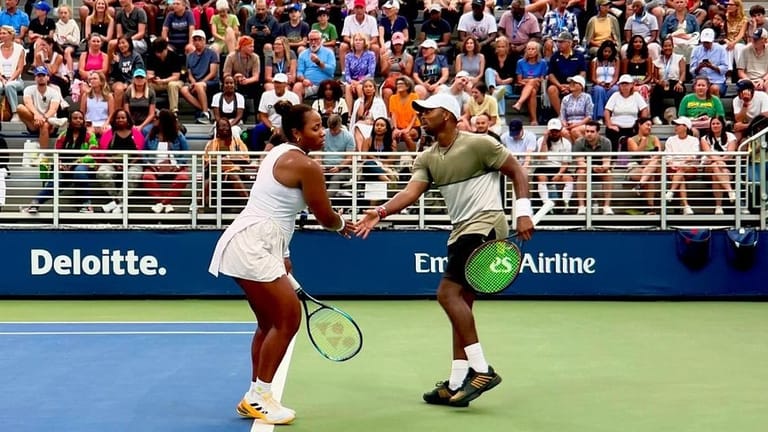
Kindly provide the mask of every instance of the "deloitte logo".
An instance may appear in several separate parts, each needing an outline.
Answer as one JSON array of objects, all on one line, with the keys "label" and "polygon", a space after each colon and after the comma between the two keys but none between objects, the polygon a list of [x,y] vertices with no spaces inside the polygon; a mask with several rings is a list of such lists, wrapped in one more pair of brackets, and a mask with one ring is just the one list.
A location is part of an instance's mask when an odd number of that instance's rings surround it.
[{"label": "deloitte logo", "polygon": [[104,276],[163,276],[167,273],[166,268],[160,266],[157,257],[150,255],[138,256],[133,249],[126,251],[101,249],[101,255],[82,255],[81,249],[73,249],[71,254],[53,255],[46,249],[30,249],[30,263],[31,275],[36,276],[46,275],[52,272],[62,276],[78,276],[82,275],[91,276],[99,275]]}]

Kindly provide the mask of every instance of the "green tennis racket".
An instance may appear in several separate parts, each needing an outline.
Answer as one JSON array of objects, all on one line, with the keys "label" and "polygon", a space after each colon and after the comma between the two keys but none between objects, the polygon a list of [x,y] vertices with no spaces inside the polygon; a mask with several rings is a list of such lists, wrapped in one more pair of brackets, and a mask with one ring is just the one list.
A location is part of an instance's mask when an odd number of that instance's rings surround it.
[{"label": "green tennis racket", "polygon": [[[469,257],[465,266],[465,277],[470,286],[478,293],[487,294],[497,294],[508,288],[519,274],[522,262],[522,253],[519,246],[511,238],[492,240],[484,243],[476,248]],[[535,226],[554,206],[553,201],[547,201],[533,217],[532,221]]]},{"label": "green tennis racket", "polygon": [[[339,362],[349,360],[362,350],[362,333],[359,327],[349,314],[335,307],[327,305],[317,300],[304,291],[299,283],[292,274],[288,274],[288,278],[293,287],[303,304],[306,326],[309,338],[316,350],[324,357],[330,360]],[[310,312],[308,301],[317,306]]]}]

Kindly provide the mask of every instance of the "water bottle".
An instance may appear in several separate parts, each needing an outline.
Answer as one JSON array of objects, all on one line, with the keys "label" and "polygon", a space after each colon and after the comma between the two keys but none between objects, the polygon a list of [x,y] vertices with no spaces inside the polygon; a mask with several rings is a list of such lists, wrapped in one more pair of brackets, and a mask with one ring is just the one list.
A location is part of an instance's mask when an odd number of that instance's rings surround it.
[{"label": "water bottle", "polygon": [[24,147],[25,152],[23,153],[22,164],[23,168],[31,168],[38,156],[37,151],[37,147],[33,141],[28,138],[24,143]]}]

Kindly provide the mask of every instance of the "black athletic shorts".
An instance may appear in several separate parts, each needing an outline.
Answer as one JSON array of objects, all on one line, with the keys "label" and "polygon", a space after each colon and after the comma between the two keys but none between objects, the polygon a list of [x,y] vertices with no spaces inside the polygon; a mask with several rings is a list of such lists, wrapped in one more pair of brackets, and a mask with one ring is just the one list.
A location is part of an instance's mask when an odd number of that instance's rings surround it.
[{"label": "black athletic shorts", "polygon": [[466,234],[461,236],[453,243],[447,246],[448,259],[445,271],[443,277],[460,284],[466,288],[470,288],[465,276],[465,266],[468,259],[472,252],[479,246],[487,241],[496,239],[495,229],[492,229],[487,235],[479,234]]}]

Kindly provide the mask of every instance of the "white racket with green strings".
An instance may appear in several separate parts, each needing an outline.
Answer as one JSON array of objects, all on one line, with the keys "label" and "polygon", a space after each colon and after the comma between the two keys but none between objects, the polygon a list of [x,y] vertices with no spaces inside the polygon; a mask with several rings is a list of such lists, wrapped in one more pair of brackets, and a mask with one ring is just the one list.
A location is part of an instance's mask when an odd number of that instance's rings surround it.
[{"label": "white racket with green strings", "polygon": [[[465,277],[468,283],[477,293],[488,294],[497,294],[508,288],[519,274],[522,262],[522,253],[519,245],[513,240],[514,236],[503,239],[490,240],[477,247],[470,255],[465,266]],[[531,219],[535,227],[541,220],[554,206],[553,201],[547,201]]]}]

